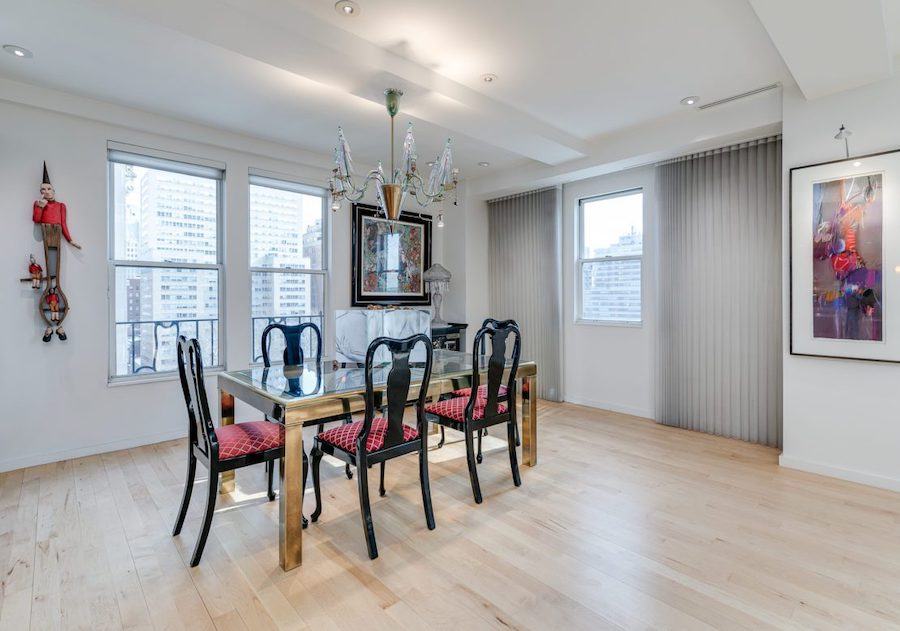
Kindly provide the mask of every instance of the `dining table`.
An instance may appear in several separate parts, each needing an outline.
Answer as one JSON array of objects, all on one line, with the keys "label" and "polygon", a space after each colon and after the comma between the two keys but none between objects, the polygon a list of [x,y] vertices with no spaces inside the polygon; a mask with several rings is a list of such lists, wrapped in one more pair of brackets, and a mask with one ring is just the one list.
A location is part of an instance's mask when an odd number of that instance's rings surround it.
[{"label": "dining table", "polygon": [[[262,412],[270,421],[284,424],[284,456],[279,463],[279,564],[285,572],[302,564],[302,505],[304,494],[302,477],[303,451],[303,426],[318,425],[320,420],[363,411],[365,407],[365,368],[360,364],[339,362],[327,358],[318,360],[307,360],[301,365],[252,366],[245,370],[219,372],[217,381],[220,406],[220,426],[235,423],[235,398]],[[474,370],[473,361],[477,362],[480,383],[486,383],[488,357],[444,349],[435,349],[427,395],[432,401],[470,384]],[[516,375],[516,392],[521,394],[521,447],[523,464],[532,467],[537,464],[537,365],[535,361],[520,359]],[[390,363],[373,365],[373,382],[378,407],[384,394]],[[424,366],[413,364],[408,402],[416,398],[424,375]],[[235,489],[234,470],[221,474],[220,493],[230,493]],[[510,366],[508,361],[503,383],[508,382]]]}]

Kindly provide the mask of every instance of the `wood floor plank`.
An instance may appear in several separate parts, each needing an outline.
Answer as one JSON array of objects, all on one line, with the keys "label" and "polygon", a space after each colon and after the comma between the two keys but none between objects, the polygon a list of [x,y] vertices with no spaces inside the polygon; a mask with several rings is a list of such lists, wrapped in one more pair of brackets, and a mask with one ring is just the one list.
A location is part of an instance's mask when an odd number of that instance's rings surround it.
[{"label": "wood floor plank", "polygon": [[[513,487],[502,432],[493,430],[479,472],[485,503],[474,504],[460,443],[430,453],[431,482],[437,529],[426,530],[414,456],[388,463],[385,498],[379,497],[371,480],[372,511],[380,557],[369,561],[360,521],[356,479],[347,481],[341,464],[327,457],[322,464],[324,512],[304,534],[304,565],[286,574],[278,568],[278,503],[267,501],[262,466],[237,471],[235,492],[218,498],[213,525],[200,567],[187,567],[201,521],[207,474],[200,466],[189,513],[180,537],[169,535],[184,488],[185,442],[174,441],[0,474],[0,630],[45,629],[490,629],[892,629],[900,629],[900,494],[779,468],[775,449],[657,425],[644,419],[578,406],[539,402],[541,461],[537,468],[522,467],[523,486]],[[303,512],[312,512],[312,493],[307,491]]]}]

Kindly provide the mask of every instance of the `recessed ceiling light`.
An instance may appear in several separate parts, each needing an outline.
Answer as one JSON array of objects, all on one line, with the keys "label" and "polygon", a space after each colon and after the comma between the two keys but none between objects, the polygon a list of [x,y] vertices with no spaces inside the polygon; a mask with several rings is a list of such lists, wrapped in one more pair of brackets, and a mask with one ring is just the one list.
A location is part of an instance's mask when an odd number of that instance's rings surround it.
[{"label": "recessed ceiling light", "polygon": [[853,164],[854,167],[859,167],[862,165],[861,161],[855,161]]},{"label": "recessed ceiling light", "polygon": [[482,161],[478,162],[478,164],[479,167],[486,167],[490,166],[490,163],[486,161]]},{"label": "recessed ceiling light", "polygon": [[347,17],[350,17],[358,15],[360,11],[359,6],[351,0],[339,0],[335,5],[335,10],[340,14]]},{"label": "recessed ceiling light", "polygon": [[427,164],[428,167],[433,167],[435,165],[435,161],[428,161]]},{"label": "recessed ceiling light", "polygon": [[29,50],[20,46],[12,44],[3,45],[3,50],[12,55],[18,58],[33,58],[33,53]]},{"label": "recessed ceiling light", "polygon": [[682,99],[681,99],[680,103],[687,106],[692,106],[699,102],[699,96],[688,96]]},{"label": "recessed ceiling light", "polygon": [[497,80],[497,75],[492,73],[486,73],[481,76],[482,81],[486,83],[491,83]]}]

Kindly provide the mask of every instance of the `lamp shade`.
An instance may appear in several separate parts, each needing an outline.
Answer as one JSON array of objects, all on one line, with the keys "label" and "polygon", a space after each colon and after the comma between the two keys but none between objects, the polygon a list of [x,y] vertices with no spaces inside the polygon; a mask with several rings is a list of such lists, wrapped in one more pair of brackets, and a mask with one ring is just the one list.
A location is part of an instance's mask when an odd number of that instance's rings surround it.
[{"label": "lamp shade", "polygon": [[448,270],[438,263],[434,263],[429,269],[424,272],[423,277],[424,282],[428,283],[437,282],[449,282],[452,275]]}]

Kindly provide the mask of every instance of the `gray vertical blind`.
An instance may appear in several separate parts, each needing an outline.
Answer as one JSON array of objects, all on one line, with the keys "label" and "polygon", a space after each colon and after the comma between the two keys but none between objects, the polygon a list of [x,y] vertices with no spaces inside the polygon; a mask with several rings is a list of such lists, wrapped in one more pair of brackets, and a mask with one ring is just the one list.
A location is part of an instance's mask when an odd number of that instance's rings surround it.
[{"label": "gray vertical blind", "polygon": [[782,384],[781,227],[781,137],[773,137],[674,160],[657,166],[659,257],[659,320],[656,413],[660,423],[771,445],[780,445]]},{"label": "gray vertical blind", "polygon": [[522,357],[535,360],[538,364],[538,397],[556,401],[561,400],[560,383],[561,288],[560,283],[561,245],[561,196],[559,188],[551,188],[488,201],[490,314],[497,319],[516,319],[522,334]]}]

